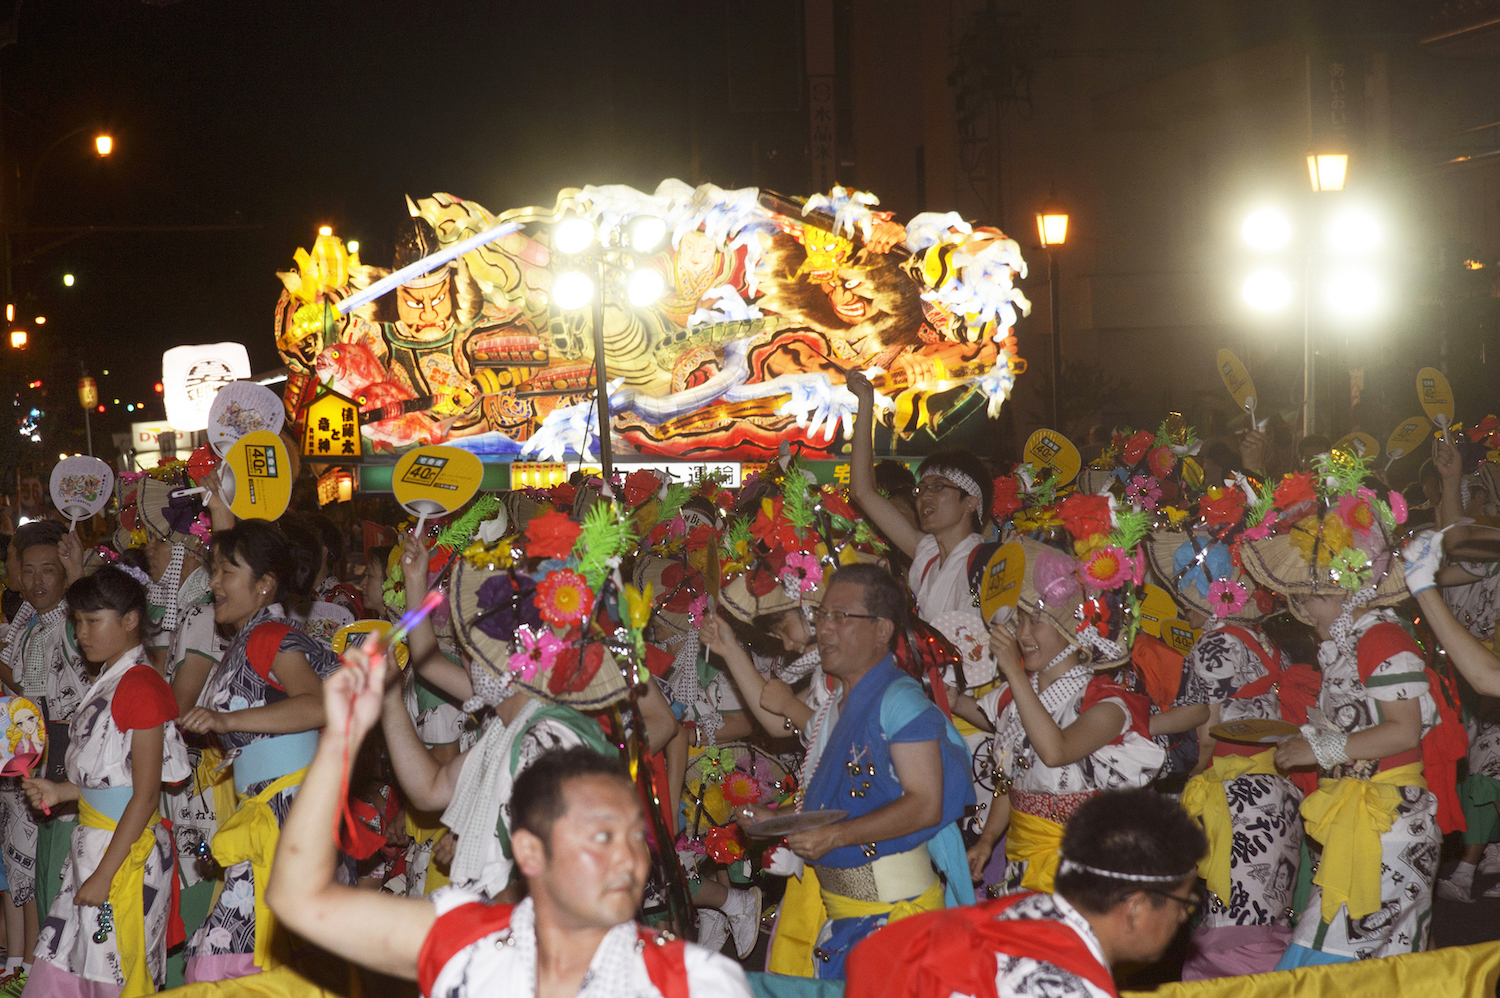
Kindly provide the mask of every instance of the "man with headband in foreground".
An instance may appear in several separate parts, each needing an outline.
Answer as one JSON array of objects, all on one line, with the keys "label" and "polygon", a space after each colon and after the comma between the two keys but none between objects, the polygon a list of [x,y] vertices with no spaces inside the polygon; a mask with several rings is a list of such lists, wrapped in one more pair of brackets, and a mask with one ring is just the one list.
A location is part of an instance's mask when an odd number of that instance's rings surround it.
[{"label": "man with headband in foreground", "polygon": [[1117,995],[1110,968],[1123,962],[1150,963],[1159,959],[1183,924],[1193,917],[1204,897],[1197,883],[1197,863],[1208,849],[1203,833],[1176,801],[1144,789],[1105,791],[1082,805],[1069,822],[1064,835],[1055,893],[1017,893],[973,906],[917,915],[878,931],[859,944],[848,958],[848,994],[864,997],[1045,996],[1049,998],[1097,998]]},{"label": "man with headband in foreground", "polygon": [[543,754],[517,777],[510,797],[511,847],[529,895],[517,906],[486,903],[477,892],[446,886],[427,899],[404,898],[342,885],[335,881],[336,825],[347,791],[349,770],[367,733],[381,720],[385,673],[370,667],[360,649],[351,649],[345,664],[324,686],[327,727],[280,837],[266,900],[279,919],[302,937],[356,964],[417,983],[426,998],[489,996],[624,998],[662,994],[684,998],[751,998],[742,969],[726,957],[635,924],[650,864],[645,821],[638,792],[616,762],[580,745]]}]

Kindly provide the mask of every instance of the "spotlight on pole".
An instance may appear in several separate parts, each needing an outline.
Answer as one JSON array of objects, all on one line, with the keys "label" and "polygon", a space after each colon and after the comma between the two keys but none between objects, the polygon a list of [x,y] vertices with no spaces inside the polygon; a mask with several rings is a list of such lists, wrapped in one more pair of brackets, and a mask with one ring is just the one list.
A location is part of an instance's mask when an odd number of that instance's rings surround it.
[{"label": "spotlight on pole", "polygon": [[557,275],[553,283],[552,290],[552,301],[562,310],[569,311],[581,308],[590,302],[594,293],[594,284],[585,274],[575,271],[570,271]]},{"label": "spotlight on pole", "polygon": [[1282,309],[1289,303],[1293,292],[1292,283],[1284,273],[1271,268],[1264,268],[1251,273],[1246,279],[1242,287],[1242,296],[1247,304],[1258,311],[1270,312]]},{"label": "spotlight on pole", "polygon": [[1325,300],[1329,308],[1336,313],[1349,318],[1363,318],[1374,312],[1381,302],[1380,288],[1374,276],[1366,270],[1347,268],[1331,273],[1324,285]]},{"label": "spotlight on pole", "polygon": [[650,215],[641,215],[633,219],[627,226],[627,237],[632,249],[639,253],[649,253],[655,251],[663,241],[666,235],[666,222],[660,218]]},{"label": "spotlight on pole", "polygon": [[1363,210],[1351,208],[1341,212],[1333,218],[1328,229],[1328,238],[1333,248],[1343,253],[1358,254],[1366,253],[1379,246],[1382,234],[1379,223],[1374,216]]},{"label": "spotlight on pole", "polygon": [[572,217],[557,225],[553,230],[553,245],[558,252],[566,254],[574,254],[582,252],[592,243],[595,237],[595,226],[586,218]]},{"label": "spotlight on pole", "polygon": [[1272,251],[1280,249],[1289,242],[1291,235],[1291,225],[1286,216],[1274,208],[1263,208],[1252,213],[1245,220],[1241,229],[1242,238],[1254,249],[1262,251]]},{"label": "spotlight on pole", "polygon": [[664,291],[664,279],[657,270],[643,268],[633,272],[627,281],[627,296],[631,304],[638,307],[646,307],[658,300]]}]

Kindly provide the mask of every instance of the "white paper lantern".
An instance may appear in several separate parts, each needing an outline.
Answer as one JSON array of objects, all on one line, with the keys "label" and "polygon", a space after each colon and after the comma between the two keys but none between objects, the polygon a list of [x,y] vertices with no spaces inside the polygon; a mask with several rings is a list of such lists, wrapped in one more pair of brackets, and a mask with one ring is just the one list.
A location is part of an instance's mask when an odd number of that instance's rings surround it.
[{"label": "white paper lantern", "polygon": [[164,397],[167,419],[178,432],[187,433],[206,429],[211,405],[220,388],[236,380],[248,379],[252,374],[248,354],[243,344],[230,342],[212,344],[180,346],[166,351],[163,356],[163,377]]}]

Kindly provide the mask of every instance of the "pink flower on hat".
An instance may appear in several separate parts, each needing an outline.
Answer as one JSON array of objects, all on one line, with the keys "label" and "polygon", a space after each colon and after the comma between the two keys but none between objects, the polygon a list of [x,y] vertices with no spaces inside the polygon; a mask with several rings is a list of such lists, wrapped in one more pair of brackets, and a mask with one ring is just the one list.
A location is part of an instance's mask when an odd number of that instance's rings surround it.
[{"label": "pink flower on hat", "polygon": [[1248,601],[1249,593],[1245,586],[1237,580],[1218,579],[1210,583],[1208,597],[1216,617],[1223,618],[1242,610]]},{"label": "pink flower on hat", "polygon": [[511,668],[525,681],[531,681],[537,673],[549,668],[554,664],[564,644],[549,629],[536,633],[529,628],[523,627],[516,632],[523,648],[522,654],[512,656],[510,660]]},{"label": "pink flower on hat", "polygon": [[1114,589],[1119,586],[1130,577],[1133,566],[1130,558],[1123,550],[1114,546],[1105,546],[1092,553],[1086,560],[1082,574],[1086,586],[1092,590]]},{"label": "pink flower on hat", "polygon": [[821,565],[816,555],[804,552],[797,551],[786,554],[785,563],[785,568],[789,571],[797,572],[800,580],[800,588],[803,593],[815,590],[822,580],[823,575]]}]

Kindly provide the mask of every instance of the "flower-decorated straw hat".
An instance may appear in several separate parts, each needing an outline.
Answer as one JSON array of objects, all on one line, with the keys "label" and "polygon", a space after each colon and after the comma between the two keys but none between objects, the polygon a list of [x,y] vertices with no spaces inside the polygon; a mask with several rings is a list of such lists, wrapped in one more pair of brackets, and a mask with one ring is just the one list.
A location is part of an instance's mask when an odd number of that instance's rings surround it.
[{"label": "flower-decorated straw hat", "polygon": [[1242,561],[1251,575],[1269,589],[1289,596],[1306,595],[1343,596],[1357,606],[1394,605],[1407,597],[1401,560],[1395,548],[1395,528],[1406,519],[1406,505],[1399,493],[1391,492],[1385,500],[1363,484],[1368,462],[1338,451],[1316,458],[1315,471],[1287,474],[1279,482],[1267,483],[1247,520],[1253,524],[1243,535]]}]

